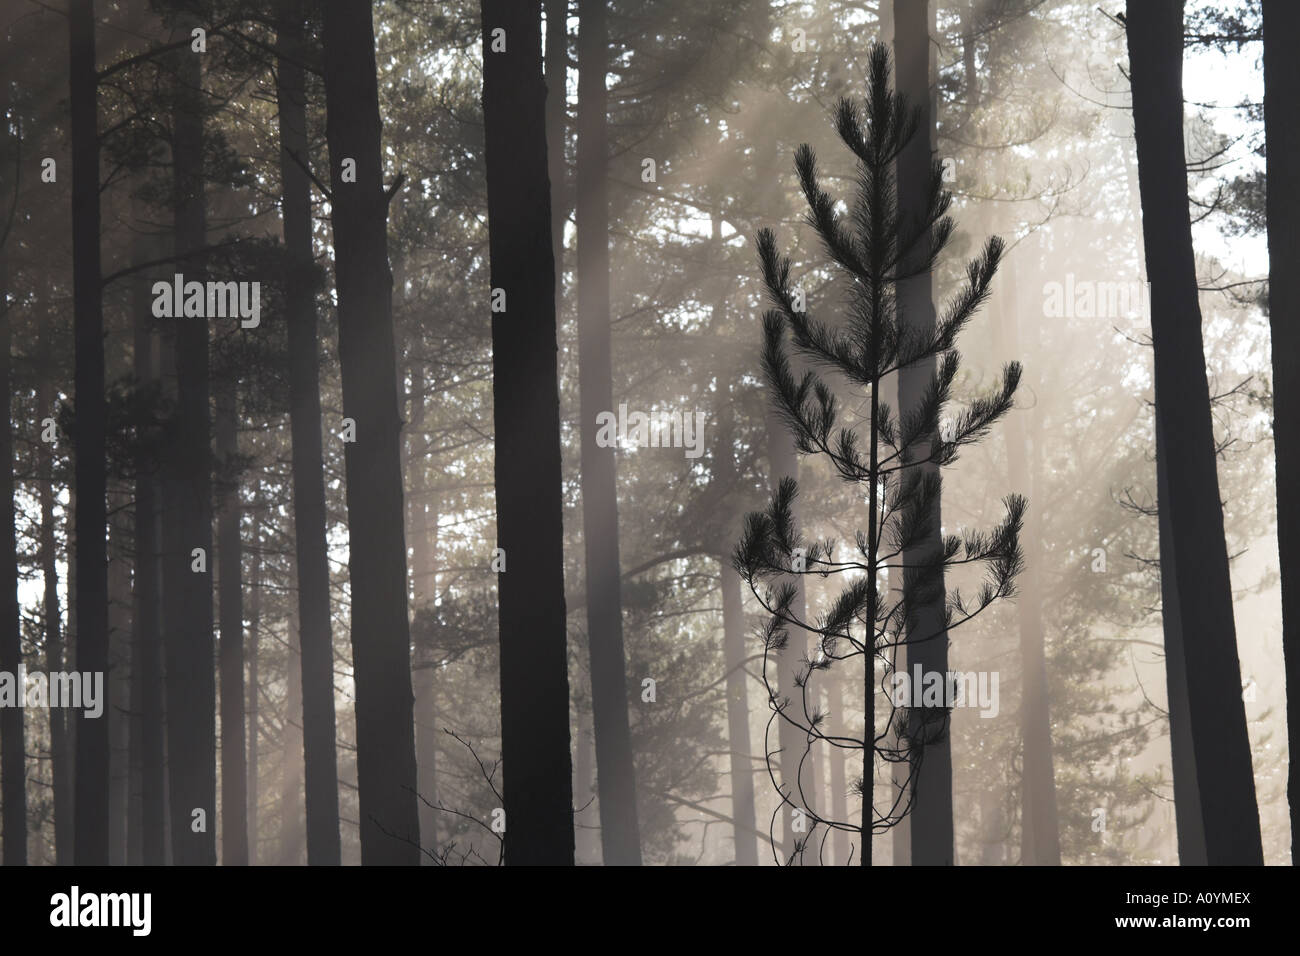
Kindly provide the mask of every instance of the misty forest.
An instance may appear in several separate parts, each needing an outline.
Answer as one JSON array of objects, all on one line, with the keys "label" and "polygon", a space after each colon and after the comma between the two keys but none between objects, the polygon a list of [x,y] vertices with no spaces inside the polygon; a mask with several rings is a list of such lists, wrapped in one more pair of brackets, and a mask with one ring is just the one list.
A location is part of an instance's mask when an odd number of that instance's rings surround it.
[{"label": "misty forest", "polygon": [[3,0],[0,114],[0,857],[5,865],[1289,865],[1300,789],[1287,749],[1299,725],[1300,532],[1300,359],[1300,59],[1281,50],[1300,33],[1300,4],[1281,0],[108,0]]}]

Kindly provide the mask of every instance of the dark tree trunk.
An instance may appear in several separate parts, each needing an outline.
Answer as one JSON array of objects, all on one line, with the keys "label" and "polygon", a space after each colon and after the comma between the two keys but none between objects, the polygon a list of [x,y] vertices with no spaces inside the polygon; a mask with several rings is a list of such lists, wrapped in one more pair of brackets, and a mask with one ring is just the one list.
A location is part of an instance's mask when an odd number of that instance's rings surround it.
[{"label": "dark tree trunk", "polygon": [[[107,554],[106,549],[106,416],[100,259],[99,162],[96,98],[94,15],[92,0],[76,0],[69,7],[70,45],[70,118],[73,188],[72,208],[76,410],[74,448],[77,497],[75,514],[76,566],[77,670],[104,675],[104,693],[109,695]],[[75,712],[76,751],[74,859],[79,866],[108,865],[109,739],[107,719],[90,719],[81,708]],[[113,704],[105,700],[105,715]]]},{"label": "dark tree trunk", "polygon": [[1183,634],[1192,739],[1209,865],[1262,864],[1261,839],[1235,636],[1231,590],[1217,473],[1188,202],[1182,119],[1183,0],[1146,0],[1127,4],[1127,28],[1147,272],[1150,283],[1157,425],[1161,436],[1160,455],[1166,459],[1166,495],[1158,505],[1169,514],[1165,528],[1173,538],[1174,586]]},{"label": "dark tree trunk", "polygon": [[609,217],[606,176],[608,158],[606,77],[609,48],[604,0],[580,0],[577,181],[581,182],[576,208],[582,489],[589,647],[603,861],[609,865],[641,865],[634,771],[627,708],[627,681],[623,639],[615,449],[596,446],[597,416],[613,408],[609,267]]},{"label": "dark tree trunk", "polygon": [[[1274,440],[1276,468],[1278,542],[1280,559],[1288,734],[1289,741],[1300,741],[1300,503],[1291,491],[1300,485],[1300,238],[1295,227],[1300,218],[1300,197],[1294,177],[1300,161],[1300,133],[1293,113],[1300,93],[1300,61],[1289,47],[1300,33],[1300,12],[1295,3],[1264,0],[1263,7],[1267,195],[1266,202],[1269,249],[1269,311],[1272,339]],[[1288,781],[1293,863],[1300,854],[1300,759],[1293,757],[1289,761]]]},{"label": "dark tree trunk", "polygon": [[[924,217],[931,171],[934,117],[931,106],[930,63],[930,14],[926,0],[894,0],[894,15],[897,89],[922,115],[916,132],[897,160],[898,211],[904,222],[920,222]],[[912,766],[911,865],[953,865],[952,766],[947,714],[917,707],[911,721],[912,745],[921,749]],[[932,602],[920,603],[910,622],[906,666],[944,675],[948,672],[948,641],[945,624],[943,596]],[[908,326],[920,332],[934,328],[935,319],[931,275],[927,272],[899,283],[897,293],[899,310]],[[905,410],[915,408],[935,375],[937,361],[932,357],[901,370],[899,378],[899,408]],[[910,566],[934,560],[941,548],[939,505],[937,501],[923,543],[905,553],[904,560]],[[928,256],[927,242],[921,241],[902,264],[903,272],[911,272]],[[911,575],[904,574],[904,590],[912,589]],[[923,458],[928,452],[923,446],[910,457]],[[935,464],[919,465],[920,470],[936,470]]]},{"label": "dark tree trunk", "polygon": [[219,625],[220,629],[219,659],[220,679],[222,800],[222,864],[228,866],[248,865],[247,791],[247,769],[245,748],[242,547],[240,537],[241,507],[236,460],[238,453],[238,389],[233,377],[217,383],[215,439],[221,481],[218,490]]},{"label": "dark tree trunk", "polygon": [[[544,111],[546,94],[542,73],[539,4],[504,0],[482,0],[485,132],[492,288],[504,289],[508,311],[492,315],[497,545],[507,555],[507,570],[498,576],[506,864],[573,864],[574,842],[563,566],[562,492],[554,273]],[[493,53],[494,31],[507,48]]]},{"label": "dark tree trunk", "polygon": [[1176,583],[1177,578],[1169,511],[1162,503],[1169,501],[1167,464],[1161,426],[1156,420],[1157,492],[1163,635],[1164,639],[1172,773],[1179,863],[1184,866],[1207,865],[1205,831],[1196,770],[1196,759],[1192,734],[1184,641]]},{"label": "dark tree trunk", "polygon": [[[208,339],[207,322],[173,318],[177,405],[172,427],[164,508],[164,589],[167,734],[167,763],[173,863],[177,865],[214,865],[216,861],[216,695],[214,657],[212,563],[213,559]],[[172,133],[175,245],[187,276],[203,276],[202,252],[206,243],[202,61],[185,47],[174,56],[176,92]],[[202,549],[203,569],[195,571],[195,549]],[[193,22],[183,18],[177,30],[187,35]]]},{"label": "dark tree trunk", "polygon": [[[137,414],[137,435],[141,443],[135,451],[135,550],[132,670],[133,690],[132,704],[133,726],[139,738],[138,757],[140,771],[140,862],[151,867],[165,864],[165,803],[164,732],[161,612],[162,577],[160,525],[158,519],[158,462],[154,451],[145,444],[145,437],[154,435],[154,404],[141,402]],[[158,385],[160,372],[155,349],[157,342],[152,326],[148,281],[143,279],[137,282],[133,302],[133,364],[136,387],[153,391]],[[148,259],[153,246],[137,242],[136,261]]]},{"label": "dark tree trunk", "polygon": [[[364,864],[417,865],[420,860],[407,592],[400,419],[392,311],[392,281],[387,248],[387,209],[389,196],[385,194],[371,4],[366,0],[344,0],[323,5],[328,140],[331,169],[344,416],[354,420],[356,440],[345,445],[353,648],[356,694],[357,754],[362,856]],[[344,158],[355,159],[356,182],[344,183],[340,173]]]},{"label": "dark tree trunk", "polygon": [[339,822],[332,630],[331,623],[319,379],[319,358],[309,179],[303,167],[309,162],[304,68],[303,11],[301,0],[285,0],[280,7],[277,72],[281,158],[283,230],[288,263],[286,275],[286,317],[288,338],[295,544],[299,579],[298,603],[301,626],[306,825],[308,862],[312,865],[338,865],[341,861]]}]

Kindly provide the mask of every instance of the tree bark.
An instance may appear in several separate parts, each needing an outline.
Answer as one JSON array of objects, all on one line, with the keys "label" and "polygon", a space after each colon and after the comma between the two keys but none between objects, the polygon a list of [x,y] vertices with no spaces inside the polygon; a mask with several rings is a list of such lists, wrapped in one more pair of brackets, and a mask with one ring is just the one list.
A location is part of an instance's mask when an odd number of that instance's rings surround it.
[{"label": "tree bark", "polygon": [[[174,347],[177,400],[165,488],[164,642],[166,673],[167,761],[173,862],[177,865],[214,865],[216,861],[216,693],[214,659],[212,560],[212,496],[207,322],[175,318]],[[176,87],[172,137],[176,255],[185,256],[184,269],[193,276],[204,272],[200,257],[206,243],[202,70],[200,58],[184,48],[173,57]],[[204,570],[195,571],[194,549],[202,549]],[[183,17],[177,29],[187,35],[194,21]]]},{"label": "tree bark", "polygon": [[574,864],[574,841],[563,566],[563,502],[558,393],[554,263],[544,115],[546,92],[542,74],[539,4],[502,0],[482,0],[484,79],[483,91],[492,288],[505,290],[507,311],[492,315],[497,545],[507,555],[507,570],[498,576],[506,864]]},{"label": "tree bark", "polygon": [[588,631],[602,848],[606,865],[641,865],[634,770],[627,708],[627,682],[623,632],[615,449],[596,445],[597,416],[613,409],[610,313],[607,102],[606,79],[609,45],[604,0],[580,0],[577,180],[584,185],[576,194],[581,464]]},{"label": "tree bark", "polygon": [[[135,453],[135,550],[132,670],[133,690],[133,727],[138,736],[138,756],[140,779],[140,863],[151,867],[165,863],[165,798],[163,681],[161,615],[162,577],[159,508],[158,462],[154,452],[144,444],[146,436],[154,436],[154,403],[140,403],[137,414],[137,435],[140,442]],[[133,290],[133,368],[137,387],[152,391],[158,387],[160,371],[156,352],[157,340],[151,320],[149,285],[142,277]],[[136,243],[136,261],[149,260],[152,244]]]},{"label": "tree bark", "polygon": [[277,70],[283,226],[286,255],[286,319],[288,338],[295,548],[299,579],[298,603],[301,626],[302,702],[307,852],[310,865],[337,865],[341,862],[333,656],[321,422],[317,321],[309,180],[303,166],[309,162],[304,68],[303,9],[301,0],[282,0],[280,7]]},{"label": "tree bark", "polygon": [[[345,444],[352,621],[351,632],[356,693],[357,756],[363,864],[418,865],[420,860],[407,591],[400,418],[392,310],[392,280],[387,251],[387,196],[384,187],[372,12],[369,0],[342,0],[323,5],[328,144],[332,177],[333,217],[344,416],[355,421],[355,441]],[[343,160],[355,160],[355,182],[343,181]]]},{"label": "tree bark", "polygon": [[1175,591],[1183,634],[1192,740],[1209,865],[1262,865],[1260,830],[1236,645],[1231,590],[1217,473],[1188,202],[1182,119],[1183,0],[1146,0],[1127,4],[1127,28],[1146,262],[1150,284],[1157,426],[1167,467],[1167,497],[1160,500],[1173,546]]},{"label": "tree bark", "polygon": [[[927,0],[894,0],[897,89],[922,116],[916,132],[897,160],[898,209],[903,222],[923,220],[931,171],[934,123],[930,77],[930,12]],[[922,749],[913,762],[911,826],[911,865],[953,865],[952,770],[948,715],[916,707],[912,719],[912,745]],[[934,601],[920,605],[908,628],[907,666],[914,669],[919,663],[924,674],[948,672],[948,639],[944,624],[944,601],[941,596]],[[910,328],[923,333],[934,328],[935,314],[932,298],[932,277],[928,272],[900,282],[897,294],[899,311]],[[915,408],[935,375],[937,360],[932,357],[901,370],[899,378],[899,409]],[[941,549],[940,506],[937,502],[923,543],[903,555],[909,566],[935,560]],[[901,265],[904,272],[911,271],[928,256],[928,243],[922,240]],[[908,457],[924,458],[929,452],[922,447]],[[904,589],[910,591],[912,575],[904,573]],[[937,470],[937,466],[930,464],[917,466],[924,471]]]},{"label": "tree bark", "polygon": [[[106,416],[100,257],[99,160],[96,95],[94,17],[92,0],[74,0],[69,7],[70,47],[70,121],[73,171],[72,210],[76,417],[74,447],[77,499],[75,514],[76,552],[77,670],[105,675],[104,694],[109,695],[107,554],[106,549]],[[74,859],[78,866],[108,865],[109,721],[89,718],[82,708],[75,713],[76,749]],[[113,704],[105,700],[105,714]]]},{"label": "tree bark", "polygon": [[[1300,485],[1300,269],[1300,241],[1294,225],[1300,220],[1300,196],[1294,178],[1300,159],[1300,133],[1294,121],[1294,106],[1300,96],[1300,61],[1289,46],[1300,33],[1300,11],[1294,3],[1263,0],[1263,14],[1267,196],[1266,201],[1269,250],[1269,314],[1272,342],[1274,439],[1277,497],[1277,513],[1287,705],[1288,741],[1300,741],[1300,503],[1290,491]],[[1288,783],[1293,863],[1300,854],[1300,759],[1293,757],[1289,760]]]}]

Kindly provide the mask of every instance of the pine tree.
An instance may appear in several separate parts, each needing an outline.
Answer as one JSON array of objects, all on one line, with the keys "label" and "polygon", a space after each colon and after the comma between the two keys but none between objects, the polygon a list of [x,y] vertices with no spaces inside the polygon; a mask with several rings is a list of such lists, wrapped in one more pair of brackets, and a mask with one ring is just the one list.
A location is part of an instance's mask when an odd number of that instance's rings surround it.
[{"label": "pine tree", "polygon": [[[966,281],[931,330],[917,331],[899,315],[897,285],[931,270],[954,230],[939,164],[932,167],[924,215],[918,220],[899,215],[893,162],[918,128],[918,114],[889,86],[890,56],[879,43],[871,51],[866,109],[841,98],[835,112],[835,130],[857,159],[858,191],[846,215],[820,186],[816,157],[806,144],[796,154],[796,171],[809,208],[807,219],[845,279],[848,307],[843,322],[829,323],[811,317],[791,281],[789,259],[778,254],[774,232],[761,229],[757,241],[764,281],[775,308],[765,313],[762,363],[778,417],[789,428],[800,453],[824,455],[841,480],[865,487],[869,528],[855,535],[854,553],[840,561],[834,540],[806,542],[793,526],[792,507],[799,490],[795,479],[783,479],[765,512],[750,513],[734,558],[735,566],[767,613],[763,677],[774,719],[795,727],[805,744],[800,760],[814,759],[818,745],[862,752],[862,820],[835,819],[800,793],[781,790],[783,804],[802,816],[807,829],[794,854],[821,853],[816,831],[858,831],[860,864],[870,863],[870,835],[896,825],[911,809],[911,787],[928,745],[945,739],[954,683],[943,673],[944,706],[911,707],[900,695],[895,666],[899,649],[941,638],[1011,593],[1022,562],[1018,539],[1027,502],[1018,494],[1005,497],[1006,517],[993,531],[943,535],[940,551],[922,562],[903,561],[919,541],[935,533],[940,468],[954,461],[962,447],[978,442],[1012,406],[1021,366],[1006,364],[1000,385],[952,415],[941,435],[940,426],[960,365],[954,341],[987,297],[1005,246],[993,236],[967,268]],[[862,698],[866,719],[861,735],[831,732],[818,702],[822,675],[855,659],[862,668]],[[787,645],[793,628],[816,636],[817,652],[803,661],[797,677],[798,699],[785,696],[772,684],[771,659]],[[919,401],[895,413],[880,397],[884,378],[927,362],[937,365]],[[843,591],[817,619],[792,612],[802,575],[843,576]],[[870,799],[876,759],[907,764],[904,789],[879,810]],[[962,565],[983,566],[987,576],[973,599],[943,588],[944,572]],[[938,599],[944,603],[943,621],[937,631],[918,618],[917,609]],[[881,589],[881,575],[905,569],[911,586],[901,594]],[[891,687],[885,721],[875,720],[876,687]],[[871,409],[864,420],[841,424],[841,408],[850,404]],[[797,355],[809,369],[796,379],[791,356]],[[822,378],[822,371],[836,375],[835,385]],[[776,753],[766,754],[770,773]]]}]

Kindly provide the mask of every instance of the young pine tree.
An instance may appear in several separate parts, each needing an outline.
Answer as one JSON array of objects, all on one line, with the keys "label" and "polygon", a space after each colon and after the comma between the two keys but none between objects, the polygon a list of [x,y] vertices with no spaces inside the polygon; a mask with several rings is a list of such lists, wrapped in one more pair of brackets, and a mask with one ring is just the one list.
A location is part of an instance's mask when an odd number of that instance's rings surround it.
[{"label": "young pine tree", "polygon": [[[940,467],[954,461],[961,446],[976,443],[1012,406],[1021,366],[1007,363],[999,387],[958,412],[945,414],[960,363],[954,341],[986,298],[1005,245],[995,236],[968,266],[966,282],[930,330],[913,329],[898,309],[897,285],[931,270],[954,229],[938,163],[932,168],[925,214],[918,222],[900,215],[896,199],[894,161],[917,128],[916,113],[889,87],[890,57],[886,47],[874,44],[869,57],[869,86],[865,109],[841,99],[835,113],[836,133],[857,158],[857,192],[845,213],[820,186],[815,156],[806,144],[796,153],[796,170],[809,207],[807,219],[845,279],[847,306],[835,323],[811,318],[790,282],[790,260],[778,253],[773,232],[761,230],[757,240],[765,285],[776,307],[764,314],[763,366],[775,407],[801,453],[823,455],[842,480],[864,486],[868,522],[843,559],[834,540],[805,543],[793,518],[797,481],[783,480],[766,511],[749,514],[733,563],[767,613],[763,675],[774,719],[792,724],[806,741],[801,759],[815,759],[817,746],[862,752],[862,775],[855,787],[863,802],[861,820],[832,819],[814,796],[778,786],[784,812],[800,815],[807,836],[795,844],[798,858],[837,830],[856,831],[861,842],[858,863],[870,864],[870,835],[893,827],[907,814],[926,745],[945,738],[955,676],[942,674],[943,700],[914,706],[920,689],[901,695],[895,675],[899,649],[946,638],[948,632],[978,615],[995,600],[1009,596],[1022,561],[1018,540],[1027,502],[1018,494],[1005,497],[1006,518],[994,531],[944,535],[938,553],[916,548],[939,527]],[[831,732],[819,703],[820,682],[831,668],[855,668],[865,717],[858,731]],[[896,414],[880,397],[885,377],[933,359],[936,370],[920,401]],[[838,576],[844,588],[823,614],[802,620],[791,610],[797,591],[794,575]],[[799,664],[794,688],[775,688],[770,680],[772,656],[784,651],[791,627],[817,635],[817,651]],[[908,764],[902,789],[878,807],[872,799],[875,759]],[[944,573],[965,564],[985,569],[985,579],[974,598],[945,588]],[[943,598],[943,627],[927,627],[915,611]],[[876,688],[885,691],[888,719],[876,720]],[[905,586],[888,590],[884,577],[902,572]],[[791,364],[796,354],[807,369],[797,375]],[[866,415],[845,422],[844,407]],[[772,779],[775,756],[769,747],[767,762]]]}]

